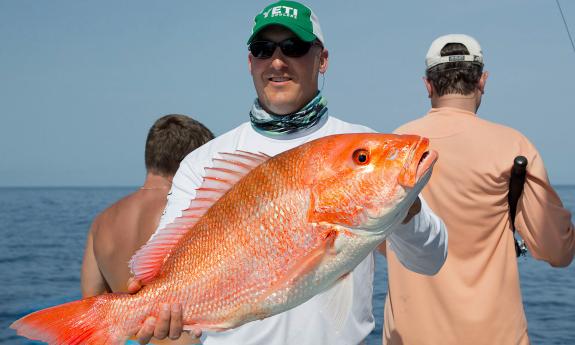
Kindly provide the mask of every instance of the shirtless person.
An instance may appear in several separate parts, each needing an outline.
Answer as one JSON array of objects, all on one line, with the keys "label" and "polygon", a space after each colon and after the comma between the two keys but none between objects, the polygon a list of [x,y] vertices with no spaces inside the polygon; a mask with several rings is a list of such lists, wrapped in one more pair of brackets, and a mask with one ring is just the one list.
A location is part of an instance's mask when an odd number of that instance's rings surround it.
[{"label": "shirtless person", "polygon": [[[110,292],[127,292],[126,283],[130,276],[128,263],[133,254],[147,241],[154,232],[162,214],[173,177],[179,166],[181,160],[190,152],[212,139],[213,135],[205,126],[189,117],[182,115],[166,115],[155,122],[148,133],[145,152],[146,176],[144,184],[141,188],[110,206],[95,218],[88,234],[82,268],[81,281],[83,298]],[[184,334],[177,343],[190,343],[191,339],[185,339],[187,334]],[[151,341],[156,344],[165,343],[155,339]]]}]

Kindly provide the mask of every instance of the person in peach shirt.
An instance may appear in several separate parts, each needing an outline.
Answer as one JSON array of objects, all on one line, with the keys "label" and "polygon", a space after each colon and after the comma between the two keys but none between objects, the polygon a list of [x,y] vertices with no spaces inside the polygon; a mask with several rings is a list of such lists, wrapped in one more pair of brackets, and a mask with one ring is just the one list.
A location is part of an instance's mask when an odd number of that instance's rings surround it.
[{"label": "person in peach shirt", "polygon": [[570,212],[564,208],[560,199],[550,184],[541,156],[531,142],[517,130],[481,119],[476,115],[485,89],[488,73],[483,71],[483,54],[477,41],[468,35],[446,35],[434,40],[427,54],[425,83],[432,107],[426,115],[397,129],[396,133],[410,133],[429,137],[431,148],[438,151],[439,158],[430,181],[422,192],[429,205],[444,221],[449,231],[448,257],[442,269],[434,276],[423,276],[405,269],[399,262],[392,251],[387,251],[390,291],[386,300],[384,320],[384,343],[389,345],[408,344],[529,344],[527,326],[520,289],[518,267],[507,199],[511,167],[516,156],[521,155],[527,157],[528,163],[523,193],[518,203],[515,224],[532,257],[547,262],[554,267],[564,267],[570,265],[575,252],[575,233]]}]

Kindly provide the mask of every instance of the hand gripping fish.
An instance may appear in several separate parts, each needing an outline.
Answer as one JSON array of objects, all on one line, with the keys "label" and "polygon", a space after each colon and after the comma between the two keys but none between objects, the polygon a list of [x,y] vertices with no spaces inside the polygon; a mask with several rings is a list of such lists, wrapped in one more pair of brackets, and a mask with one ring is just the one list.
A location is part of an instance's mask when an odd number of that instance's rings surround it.
[{"label": "hand gripping fish", "polygon": [[419,136],[378,134],[343,134],[320,138],[273,157],[240,151],[221,155],[212,168],[207,168],[204,180],[189,208],[171,224],[159,231],[132,258],[131,266],[136,278],[147,284],[136,295],[111,293],[68,303],[35,312],[16,321],[10,326],[21,335],[53,344],[118,344],[150,315],[159,316],[161,303],[182,303],[184,325],[193,325],[207,331],[221,331],[283,312],[304,302],[320,292],[341,284],[352,270],[401,223],[418,194],[429,179],[438,154],[428,149],[428,140]]}]

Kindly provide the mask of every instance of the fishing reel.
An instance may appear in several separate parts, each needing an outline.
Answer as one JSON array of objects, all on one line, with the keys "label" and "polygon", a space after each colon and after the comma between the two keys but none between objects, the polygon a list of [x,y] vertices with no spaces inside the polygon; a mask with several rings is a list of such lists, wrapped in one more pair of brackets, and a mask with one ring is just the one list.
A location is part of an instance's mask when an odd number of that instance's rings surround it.
[{"label": "fishing reel", "polygon": [[515,239],[515,249],[516,255],[518,258],[522,256],[526,256],[526,255],[528,251],[527,247],[524,241],[525,240],[520,239],[520,240]]}]

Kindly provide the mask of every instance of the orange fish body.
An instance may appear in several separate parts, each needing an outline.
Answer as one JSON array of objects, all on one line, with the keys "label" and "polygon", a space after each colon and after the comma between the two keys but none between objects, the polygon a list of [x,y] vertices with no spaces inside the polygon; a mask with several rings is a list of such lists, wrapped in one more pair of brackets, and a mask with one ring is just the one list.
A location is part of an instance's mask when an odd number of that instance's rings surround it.
[{"label": "orange fish body", "polygon": [[308,300],[316,294],[337,284],[379,244],[383,241],[404,218],[409,208],[429,178],[437,153],[428,151],[428,140],[417,136],[376,134],[341,134],[318,139],[273,157],[243,152],[222,155],[213,168],[209,168],[203,184],[189,208],[173,223],[158,232],[133,258],[131,264],[137,278],[147,283],[137,294],[106,294],[42,310],[24,317],[11,325],[23,336],[53,344],[114,344],[122,342],[125,334],[138,327],[150,315],[158,316],[161,303],[182,303],[185,324],[198,326],[205,330],[220,331],[283,312]]}]

